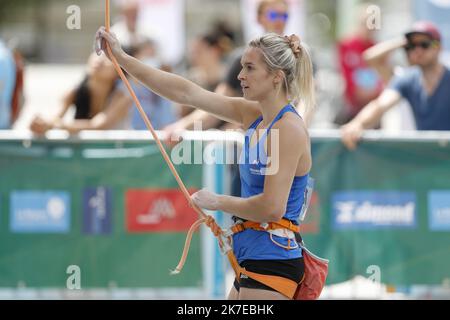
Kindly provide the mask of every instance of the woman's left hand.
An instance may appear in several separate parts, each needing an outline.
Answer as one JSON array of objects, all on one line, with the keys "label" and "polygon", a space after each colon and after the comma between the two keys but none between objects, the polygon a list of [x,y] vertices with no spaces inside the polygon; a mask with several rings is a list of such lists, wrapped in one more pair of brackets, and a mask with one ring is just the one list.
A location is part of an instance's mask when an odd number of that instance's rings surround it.
[{"label": "woman's left hand", "polygon": [[216,194],[209,191],[205,189],[202,189],[191,195],[191,199],[195,204],[201,208],[203,208],[209,210],[218,210],[219,204],[219,195]]}]

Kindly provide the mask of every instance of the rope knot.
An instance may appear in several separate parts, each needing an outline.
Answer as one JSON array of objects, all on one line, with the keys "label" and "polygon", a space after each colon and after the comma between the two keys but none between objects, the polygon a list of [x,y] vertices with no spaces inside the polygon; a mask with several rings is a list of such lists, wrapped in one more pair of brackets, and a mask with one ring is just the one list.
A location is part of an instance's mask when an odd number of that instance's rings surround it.
[{"label": "rope knot", "polygon": [[205,219],[205,225],[209,227],[215,236],[218,237],[222,232],[221,228],[219,227],[215,220],[212,216],[208,215]]}]

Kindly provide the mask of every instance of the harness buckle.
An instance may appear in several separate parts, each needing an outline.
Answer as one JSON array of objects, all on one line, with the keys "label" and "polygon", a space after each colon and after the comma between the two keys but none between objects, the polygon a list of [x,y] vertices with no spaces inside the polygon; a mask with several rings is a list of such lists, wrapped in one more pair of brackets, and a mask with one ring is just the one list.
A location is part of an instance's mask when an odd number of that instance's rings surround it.
[{"label": "harness buckle", "polygon": [[[225,235],[225,233],[221,235],[220,236],[223,245],[218,247],[220,250],[222,255],[226,255],[228,252],[232,250],[230,237]],[[230,230],[227,230],[227,234],[229,231]]]},{"label": "harness buckle", "polygon": [[267,230],[269,227],[269,223],[265,222],[260,224],[261,228],[264,228],[262,229]]},{"label": "harness buckle", "polygon": [[234,234],[233,230],[229,229],[227,229],[223,231],[223,237],[229,238],[230,237]]}]

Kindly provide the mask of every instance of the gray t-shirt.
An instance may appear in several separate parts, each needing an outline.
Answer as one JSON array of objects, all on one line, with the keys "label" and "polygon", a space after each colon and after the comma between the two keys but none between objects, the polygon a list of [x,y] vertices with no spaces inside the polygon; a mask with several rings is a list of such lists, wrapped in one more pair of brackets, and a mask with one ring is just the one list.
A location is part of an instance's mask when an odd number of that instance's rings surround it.
[{"label": "gray t-shirt", "polygon": [[396,91],[408,101],[412,109],[416,124],[418,130],[450,130],[450,71],[446,66],[442,77],[434,92],[430,95],[427,94],[422,84],[422,73],[419,67],[411,67],[403,74],[394,78],[388,86]]}]

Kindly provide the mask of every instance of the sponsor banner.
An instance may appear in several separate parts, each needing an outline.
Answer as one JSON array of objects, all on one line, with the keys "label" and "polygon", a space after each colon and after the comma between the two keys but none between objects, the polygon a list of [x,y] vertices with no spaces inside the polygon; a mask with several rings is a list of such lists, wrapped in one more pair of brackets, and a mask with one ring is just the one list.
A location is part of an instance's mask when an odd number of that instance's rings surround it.
[{"label": "sponsor banner", "polygon": [[70,228],[70,193],[61,191],[30,191],[12,191],[10,197],[10,228],[12,232],[33,233],[67,233]]},{"label": "sponsor banner", "polygon": [[333,227],[338,230],[343,229],[365,229],[388,228],[414,228],[416,225],[416,194],[412,192],[390,191],[342,191],[333,193],[332,198],[332,209]]},{"label": "sponsor banner", "polygon": [[112,227],[112,193],[111,188],[103,187],[98,187],[96,188],[85,188],[83,194],[83,233],[88,234],[107,234],[111,233]]},{"label": "sponsor banner", "polygon": [[429,226],[430,230],[435,231],[450,231],[450,190],[433,190],[428,193],[428,210]]},{"label": "sponsor banner", "polygon": [[198,219],[198,215],[189,205],[182,192],[176,189],[131,189],[126,192],[126,206],[127,232],[175,232],[188,231],[191,225]]}]

